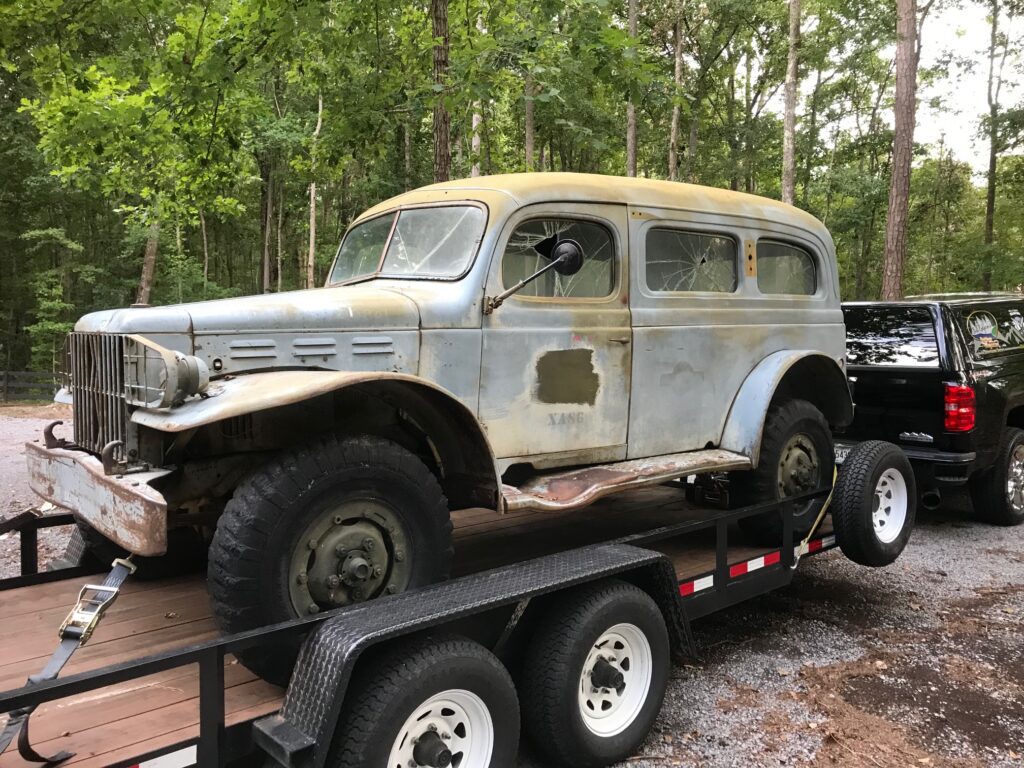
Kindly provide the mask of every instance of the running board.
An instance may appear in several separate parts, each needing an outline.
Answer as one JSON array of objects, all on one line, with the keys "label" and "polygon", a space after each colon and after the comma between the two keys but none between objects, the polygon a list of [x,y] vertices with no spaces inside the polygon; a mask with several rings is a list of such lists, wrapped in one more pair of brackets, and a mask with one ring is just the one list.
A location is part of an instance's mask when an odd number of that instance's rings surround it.
[{"label": "running board", "polygon": [[733,452],[719,449],[704,450],[625,461],[539,475],[529,480],[519,487],[502,485],[506,512],[525,510],[566,511],[584,507],[602,497],[625,489],[659,484],[672,480],[700,473],[751,469],[751,458]]}]

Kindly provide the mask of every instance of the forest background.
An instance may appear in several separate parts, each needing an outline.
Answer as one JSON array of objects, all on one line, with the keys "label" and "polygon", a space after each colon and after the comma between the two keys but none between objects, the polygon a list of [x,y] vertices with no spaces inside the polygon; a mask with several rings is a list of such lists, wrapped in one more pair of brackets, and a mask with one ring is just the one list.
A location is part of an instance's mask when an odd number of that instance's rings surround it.
[{"label": "forest background", "polygon": [[[878,298],[887,264],[886,222],[893,203],[906,214],[905,262],[887,293],[1022,289],[1024,274],[1024,110],[1020,0],[792,0],[203,0],[1,0],[0,5],[0,370],[51,370],[58,362],[63,336],[82,312],[137,302],[168,303],[320,285],[346,226],[363,208],[401,191],[445,178],[522,171],[571,171],[667,178],[787,199],[824,220],[837,242],[844,299]],[[973,143],[943,133],[944,116],[962,134],[963,106],[957,98],[920,97],[941,80],[985,89],[984,109],[968,117]],[[919,141],[913,144],[909,189],[893,186],[895,118],[902,109],[913,127],[916,94]],[[896,99],[898,41],[923,62],[908,101]],[[946,44],[962,32],[934,21],[951,12],[984,36],[985,46],[966,53]]]}]

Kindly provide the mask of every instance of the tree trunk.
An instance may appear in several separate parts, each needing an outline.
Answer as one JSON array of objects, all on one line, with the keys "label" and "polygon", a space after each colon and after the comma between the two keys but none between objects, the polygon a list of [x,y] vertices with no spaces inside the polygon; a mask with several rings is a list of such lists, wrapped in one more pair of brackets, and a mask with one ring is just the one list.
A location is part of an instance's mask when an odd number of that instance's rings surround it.
[{"label": "tree trunk", "polygon": [[152,220],[150,224],[144,254],[143,265],[136,300],[136,304],[149,305],[152,287],[154,277],[159,240],[159,231],[160,227],[157,215],[157,210],[155,207],[150,213]]},{"label": "tree trunk", "polygon": [[[637,129],[635,105],[630,94],[627,104],[626,166],[626,176],[633,177],[637,176]],[[628,0],[628,32],[635,47],[638,26],[637,15],[638,17],[637,0]]]},{"label": "tree trunk", "polygon": [[986,207],[984,231],[984,250],[982,256],[982,290],[991,292],[992,286],[995,233],[994,225],[997,184],[997,166],[999,150],[998,141],[999,94],[1001,83],[1001,74],[997,77],[996,61],[999,42],[999,24],[1000,4],[999,0],[990,0],[991,15],[987,101],[989,109],[989,119],[987,128],[988,140],[988,164],[986,180]]},{"label": "tree trunk", "polygon": [[917,67],[917,23],[916,0],[897,0],[897,31],[895,120],[889,208],[886,223],[886,242],[884,258],[881,295],[883,300],[891,301],[902,298],[907,244],[907,231],[910,182],[916,107]]},{"label": "tree trunk", "polygon": [[282,234],[284,205],[283,204],[283,189],[284,185],[282,180],[279,190],[279,195],[276,234],[277,245],[276,266],[276,288],[277,292],[281,292],[282,288],[283,258],[283,238]]},{"label": "tree trunk", "polygon": [[800,0],[789,0],[789,44],[787,72],[785,86],[785,104],[782,185],[782,201],[791,205],[795,202],[795,192],[796,158],[795,153],[796,125],[796,112],[798,89],[798,53],[800,38],[800,21],[801,17]]},{"label": "tree trunk", "polygon": [[204,290],[208,282],[209,276],[209,253],[208,242],[205,218],[203,213],[200,209],[199,214],[200,227],[203,249],[203,270]]},{"label": "tree trunk", "polygon": [[267,293],[271,292],[272,278],[271,249],[270,244],[273,225],[274,204],[273,199],[273,177],[272,170],[268,170],[266,181],[266,199],[264,221],[262,267],[262,292]]},{"label": "tree trunk", "polygon": [[[533,75],[528,68],[524,75],[524,142],[525,166],[527,171],[535,170],[534,163],[535,125],[533,94],[534,88]],[[541,170],[543,170],[543,146],[541,146]]]},{"label": "tree trunk", "polygon": [[413,120],[407,119],[403,126],[404,150],[404,189],[407,191],[412,188],[412,137],[410,125]]},{"label": "tree trunk", "polygon": [[315,178],[316,156],[316,145],[322,126],[323,103],[322,92],[318,96],[318,113],[316,126],[312,135],[311,150],[311,179],[309,187],[309,237],[307,258],[305,267],[305,288],[314,288],[315,277],[316,227],[317,222],[316,209],[316,182]]},{"label": "tree trunk", "polygon": [[435,85],[442,88],[437,92],[433,115],[433,132],[434,146],[433,151],[434,179],[436,183],[446,181],[450,178],[451,164],[450,131],[450,116],[444,103],[444,96],[448,72],[449,50],[448,21],[448,0],[431,0],[430,5],[433,36],[436,42],[433,48],[433,73]]},{"label": "tree trunk", "polygon": [[682,97],[681,91],[682,87],[683,62],[682,47],[682,27],[681,20],[677,18],[674,27],[674,81],[673,104],[669,142],[668,169],[669,180],[678,181],[678,148],[680,128],[681,106],[679,101]]},{"label": "tree trunk", "polygon": [[698,145],[698,139],[700,119],[699,113],[697,110],[698,105],[696,101],[691,105],[692,116],[691,114],[685,170],[686,170],[685,176],[690,183],[695,183],[697,179],[697,172],[695,159]]}]

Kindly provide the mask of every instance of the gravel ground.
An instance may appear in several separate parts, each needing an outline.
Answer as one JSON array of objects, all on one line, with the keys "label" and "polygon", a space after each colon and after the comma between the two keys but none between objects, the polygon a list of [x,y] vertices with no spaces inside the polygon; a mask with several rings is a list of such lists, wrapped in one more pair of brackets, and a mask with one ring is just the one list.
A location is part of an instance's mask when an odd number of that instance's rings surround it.
[{"label": "gravel ground", "polygon": [[[1024,526],[1005,530],[973,522],[966,498],[950,498],[943,512],[922,513],[908,549],[895,565],[885,569],[860,568],[835,552],[805,560],[789,587],[700,621],[695,626],[699,657],[675,668],[661,716],[639,755],[622,765],[630,768],[766,766],[842,766],[852,768],[923,766],[1024,766]],[[38,437],[43,426],[61,414],[28,409],[0,411],[0,514],[17,513],[34,502],[26,483],[21,443]],[[16,538],[0,541],[0,576],[17,567]],[[519,768],[545,768],[526,748]],[[52,555],[61,552],[62,543],[52,535],[43,540]]]}]

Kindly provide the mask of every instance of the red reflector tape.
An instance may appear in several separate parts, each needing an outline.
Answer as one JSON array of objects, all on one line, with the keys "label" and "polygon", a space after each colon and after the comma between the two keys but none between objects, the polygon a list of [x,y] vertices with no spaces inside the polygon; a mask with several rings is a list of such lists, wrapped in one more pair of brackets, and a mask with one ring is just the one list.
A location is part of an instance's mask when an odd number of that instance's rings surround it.
[{"label": "red reflector tape", "polygon": [[751,560],[730,566],[730,578],[735,578],[756,570],[779,563],[781,559],[781,551],[776,551]]},{"label": "red reflector tape", "polygon": [[685,597],[712,587],[714,583],[713,576],[707,576],[688,582],[679,584],[679,591],[680,595]]}]

